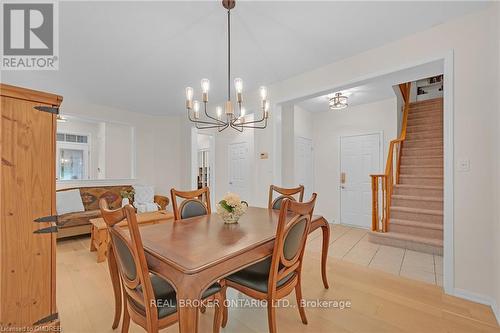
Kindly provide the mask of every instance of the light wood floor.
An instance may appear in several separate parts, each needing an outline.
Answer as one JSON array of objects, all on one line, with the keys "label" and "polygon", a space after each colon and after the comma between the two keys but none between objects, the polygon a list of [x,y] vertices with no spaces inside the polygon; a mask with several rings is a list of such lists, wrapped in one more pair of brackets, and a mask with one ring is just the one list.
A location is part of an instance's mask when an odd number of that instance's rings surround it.
[{"label": "light wood floor", "polygon": [[[380,245],[369,242],[368,237],[368,230],[350,227],[336,224],[332,226],[334,231],[331,235],[330,244],[330,256],[391,273],[420,281],[442,286],[443,276],[443,260],[442,256],[435,255],[424,253],[388,246]],[[319,237],[320,233],[317,233],[311,237]]]},{"label": "light wood floor", "polygon": [[[360,332],[468,332],[500,332],[490,308],[443,294],[442,289],[435,285],[412,280],[369,267],[336,258],[336,251],[341,251],[341,243],[332,242],[330,248],[331,254],[328,265],[328,274],[331,286],[328,291],[323,288],[320,273],[320,250],[321,238],[317,231],[309,239],[303,271],[303,297],[308,300],[349,300],[352,304],[351,308],[342,310],[333,308],[306,308],[309,324],[303,326],[296,308],[277,308],[278,331],[283,333]],[[111,328],[114,307],[111,286],[106,263],[96,264],[95,253],[89,253],[89,238],[81,238],[58,242],[57,265],[58,305],[63,333],[115,332]],[[230,308],[228,326],[221,332],[254,333],[267,332],[267,316],[264,308]],[[210,333],[214,312],[210,309],[200,317],[200,333]],[[332,239],[340,239],[341,228],[334,227]],[[138,326],[131,324],[130,332],[144,332]],[[178,332],[178,326],[175,325],[161,332]],[[244,297],[233,291],[228,296],[233,299]],[[289,303],[295,305],[293,293]]]}]

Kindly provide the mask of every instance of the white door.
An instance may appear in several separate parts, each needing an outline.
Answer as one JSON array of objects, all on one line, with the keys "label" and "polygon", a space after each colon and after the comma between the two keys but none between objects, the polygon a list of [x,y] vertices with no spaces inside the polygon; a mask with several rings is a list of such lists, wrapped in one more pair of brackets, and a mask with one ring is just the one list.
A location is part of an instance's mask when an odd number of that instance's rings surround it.
[{"label": "white door", "polygon": [[341,137],[340,141],[341,161],[340,175],[341,201],[341,223],[365,228],[369,228],[371,224],[372,199],[370,174],[380,173],[381,166],[380,151],[381,137],[380,133],[366,135],[348,136]]},{"label": "white door", "polygon": [[243,200],[248,200],[249,192],[249,148],[247,142],[240,143],[229,144],[229,191],[235,193],[239,194]]},{"label": "white door", "polygon": [[313,140],[301,137],[297,137],[295,144],[295,182],[297,186],[300,184],[304,185],[305,189],[304,196],[304,201],[308,201],[312,194],[313,190],[313,146],[312,141]]}]

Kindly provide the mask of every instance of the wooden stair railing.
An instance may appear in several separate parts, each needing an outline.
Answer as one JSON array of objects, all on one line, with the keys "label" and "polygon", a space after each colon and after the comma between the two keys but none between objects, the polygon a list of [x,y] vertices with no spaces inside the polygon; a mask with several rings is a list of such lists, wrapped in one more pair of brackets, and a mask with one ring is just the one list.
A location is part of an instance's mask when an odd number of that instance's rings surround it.
[{"label": "wooden stair railing", "polygon": [[403,116],[400,137],[391,141],[389,147],[385,171],[383,174],[374,174],[370,175],[372,184],[372,231],[383,232],[387,232],[390,219],[390,212],[391,200],[394,184],[399,184],[399,179],[401,156],[402,147],[406,137],[407,122],[410,103],[410,96],[411,82],[398,85],[404,101]]}]

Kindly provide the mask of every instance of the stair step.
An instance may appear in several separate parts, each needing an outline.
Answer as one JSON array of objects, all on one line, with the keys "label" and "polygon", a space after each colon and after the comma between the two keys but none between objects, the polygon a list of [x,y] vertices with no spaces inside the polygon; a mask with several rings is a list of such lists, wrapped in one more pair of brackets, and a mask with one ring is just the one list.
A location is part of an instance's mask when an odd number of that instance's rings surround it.
[{"label": "stair step", "polygon": [[407,220],[397,219],[390,219],[390,225],[392,226],[396,224],[399,225],[409,226],[414,227],[418,227],[424,229],[440,230],[444,230],[443,225],[441,225],[433,223],[428,223],[424,222]]},{"label": "stair step", "polygon": [[401,165],[414,165],[418,166],[423,165],[431,165],[442,166],[444,165],[444,161],[442,156],[440,157],[423,157],[407,156],[406,157],[404,153],[403,154],[401,158]]},{"label": "stair step", "polygon": [[441,130],[442,132],[443,126],[440,124],[429,124],[429,125],[422,126],[424,125],[407,125],[407,133],[412,132],[417,132],[429,130]]},{"label": "stair step", "polygon": [[390,209],[390,219],[398,219],[416,221],[431,223],[435,223],[441,225],[443,224],[443,210],[433,210],[418,208],[412,208],[396,206],[392,206]]},{"label": "stair step", "polygon": [[399,195],[425,196],[430,197],[434,197],[443,198],[443,186],[427,186],[423,185],[401,184],[395,184],[394,187],[394,194]]},{"label": "stair step", "polygon": [[443,239],[443,226],[433,223],[428,223],[417,221],[403,220],[395,219],[391,219],[389,223],[389,231],[403,234],[416,236],[423,237],[431,239]]},{"label": "stair step", "polygon": [[[404,141],[403,146],[403,147],[414,148],[426,148],[439,147],[443,147],[444,143],[442,139],[438,138],[435,138],[431,139],[408,139]],[[411,133],[408,133],[408,136],[411,137]]]},{"label": "stair step", "polygon": [[441,131],[422,131],[420,132],[413,132],[407,133],[406,138],[408,140],[417,140],[434,139],[437,141],[443,141],[443,132]]},{"label": "stair step", "polygon": [[407,157],[417,157],[428,158],[432,157],[433,158],[437,157],[438,158],[442,158],[443,156],[443,149],[442,147],[436,148],[404,148],[404,145],[403,147],[402,158]]},{"label": "stair step", "polygon": [[417,165],[419,166],[402,164],[400,167],[400,174],[408,175],[421,176],[442,176],[443,174],[443,166],[435,166]]},{"label": "stair step", "polygon": [[385,233],[377,232],[369,232],[369,240],[374,243],[391,246],[393,246],[426,253],[442,255],[443,251],[443,243],[442,239],[435,239],[431,238],[412,235],[408,235],[396,232],[390,231]]},{"label": "stair step", "polygon": [[412,119],[408,121],[408,125],[414,126],[421,126],[436,125],[443,126],[443,120],[442,118],[436,119],[431,119],[424,118],[420,119]]},{"label": "stair step", "polygon": [[439,119],[443,118],[443,114],[436,110],[434,111],[424,111],[426,112],[420,111],[414,112],[408,115],[408,122],[411,122],[412,120],[421,119]]},{"label": "stair step", "polygon": [[415,208],[419,209],[434,210],[443,210],[443,198],[435,197],[406,195],[394,194],[392,196],[391,205],[398,207]]},{"label": "stair step", "polygon": [[443,97],[437,97],[435,98],[422,101],[411,102],[409,107],[421,105],[436,104],[442,104],[443,102]]},{"label": "stair step", "polygon": [[412,184],[423,185],[438,186],[442,186],[443,184],[443,175],[410,175],[401,173],[399,177],[399,180],[401,184]]}]

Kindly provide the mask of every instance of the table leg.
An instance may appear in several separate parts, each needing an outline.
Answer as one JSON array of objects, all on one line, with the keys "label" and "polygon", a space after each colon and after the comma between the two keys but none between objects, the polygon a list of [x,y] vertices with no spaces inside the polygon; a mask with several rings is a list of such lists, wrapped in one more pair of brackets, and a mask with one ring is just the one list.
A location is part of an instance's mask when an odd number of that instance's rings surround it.
[{"label": "table leg", "polygon": [[198,333],[198,309],[197,305],[199,305],[201,301],[200,298],[202,291],[197,288],[195,283],[183,283],[183,285],[177,288],[178,292],[177,294],[179,321],[179,333]]},{"label": "table leg", "polygon": [[97,244],[98,242],[97,249],[97,263],[102,262],[107,259],[106,258],[106,253],[108,249],[108,245],[109,241],[108,237],[108,233],[107,229],[102,229],[97,231],[98,232],[97,237],[98,235]]},{"label": "table leg", "polygon": [[117,264],[115,256],[113,251],[111,242],[109,242],[108,247],[108,266],[112,284],[114,294],[115,304],[115,311],[114,318],[112,326],[113,330],[117,328],[120,321],[122,310],[122,297],[121,284],[121,280],[119,276]]},{"label": "table leg", "polygon": [[96,229],[92,224],[91,231],[90,247],[90,251],[93,252],[97,250],[96,246],[95,248],[95,243],[96,233]]},{"label": "table leg", "polygon": [[323,236],[322,249],[322,255],[321,264],[322,278],[325,289],[329,289],[329,285],[327,279],[327,274],[326,269],[328,254],[329,245],[330,237],[330,228],[329,223],[325,220],[327,219],[322,219],[322,222],[321,227]]}]

